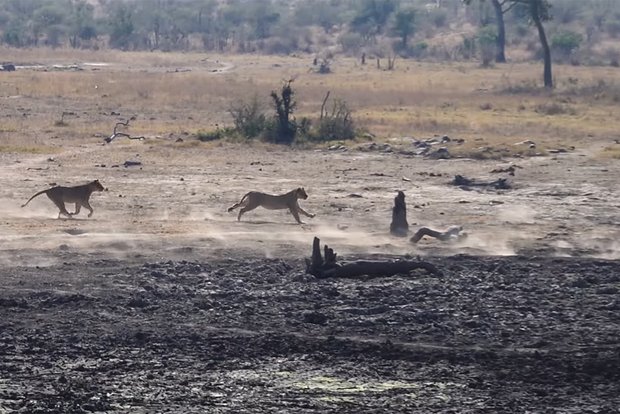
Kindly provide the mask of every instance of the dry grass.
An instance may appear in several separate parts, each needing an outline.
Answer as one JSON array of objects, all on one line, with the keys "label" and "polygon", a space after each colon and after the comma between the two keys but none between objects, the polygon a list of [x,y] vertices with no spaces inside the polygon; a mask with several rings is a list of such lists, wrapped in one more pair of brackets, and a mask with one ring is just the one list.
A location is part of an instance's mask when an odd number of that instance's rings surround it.
[{"label": "dry grass", "polygon": [[603,148],[601,152],[601,156],[605,158],[618,159],[620,159],[620,145],[615,145],[617,146],[608,146]]},{"label": "dry grass", "polygon": [[0,153],[9,153],[30,154],[34,155],[41,154],[53,154],[58,152],[58,148],[51,147],[43,145],[33,146],[6,145],[5,145],[0,145]]},{"label": "dry grass", "polygon": [[[615,85],[616,74],[611,68],[555,67],[557,90],[550,94],[530,86],[540,78],[541,66],[530,64],[506,65],[483,69],[474,64],[441,64],[398,61],[395,71],[380,71],[373,65],[360,66],[354,59],[338,59],[332,64],[333,74],[323,75],[309,72],[312,57],[226,56],[206,56],[202,54],[125,53],[116,51],[96,52],[65,50],[22,50],[4,49],[3,56],[19,65],[29,63],[47,65],[48,69],[20,69],[0,79],[0,94],[4,115],[0,127],[0,137],[8,133],[76,139],[110,134],[115,121],[135,117],[129,128],[130,134],[154,137],[196,132],[232,124],[227,110],[233,102],[248,99],[256,93],[269,108],[269,92],[280,87],[282,81],[294,77],[299,106],[297,116],[317,117],[325,92],[347,101],[358,124],[379,137],[448,135],[468,139],[483,138],[488,146],[507,146],[524,139],[531,139],[544,145],[573,144],[614,135],[620,128],[616,115],[620,102],[613,99],[614,94],[601,95],[600,81]],[[48,70],[51,64],[77,64],[85,70]],[[64,110],[76,115],[65,117],[65,126],[53,126]],[[105,63],[109,66],[87,66],[87,62]],[[233,66],[226,73],[216,73],[212,71]],[[509,93],[520,85],[526,85],[517,93]]]}]

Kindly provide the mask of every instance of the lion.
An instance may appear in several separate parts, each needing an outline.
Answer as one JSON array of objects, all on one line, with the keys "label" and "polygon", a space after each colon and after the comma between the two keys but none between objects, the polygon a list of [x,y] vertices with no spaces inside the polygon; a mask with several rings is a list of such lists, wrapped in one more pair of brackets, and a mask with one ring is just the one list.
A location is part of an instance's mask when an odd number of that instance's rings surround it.
[{"label": "lion", "polygon": [[[87,217],[91,217],[93,213],[93,209],[89,203],[89,198],[94,191],[103,191],[105,190],[99,180],[95,180],[87,184],[71,187],[56,186],[39,192],[35,194],[24,204],[20,207],[25,207],[31,200],[40,195],[45,193],[54,203],[59,209],[58,219],[61,215],[61,214],[71,218],[79,213],[82,206],[90,211]],[[75,212],[70,214],[65,207],[65,203],[75,203]]]},{"label": "lion", "polygon": [[228,208],[228,212],[233,211],[236,207],[241,207],[237,218],[238,222],[243,214],[260,206],[270,210],[283,209],[288,209],[299,224],[305,224],[300,220],[299,213],[303,214],[310,218],[316,217],[315,215],[304,211],[299,205],[298,200],[309,198],[303,187],[301,187],[281,195],[272,195],[254,191],[249,192],[243,196],[239,202]]}]

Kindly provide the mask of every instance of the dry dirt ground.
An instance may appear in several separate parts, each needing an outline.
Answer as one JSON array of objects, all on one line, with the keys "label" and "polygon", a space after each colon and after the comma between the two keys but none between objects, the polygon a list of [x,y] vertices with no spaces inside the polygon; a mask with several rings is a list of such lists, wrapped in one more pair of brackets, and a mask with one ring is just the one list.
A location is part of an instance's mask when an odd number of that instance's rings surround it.
[{"label": "dry dirt ground", "polygon": [[[98,136],[61,144],[53,154],[0,152],[0,412],[48,413],[63,412],[211,412],[491,413],[500,412],[614,413],[620,406],[620,270],[618,161],[594,156],[590,146],[555,154],[510,160],[517,165],[515,177],[490,172],[510,163],[464,159],[432,160],[416,156],[411,138],[390,142],[391,152],[364,142],[349,145],[346,149],[290,149],[259,144],[197,143],[187,136],[130,141],[121,137],[106,146]],[[442,278],[421,272],[366,280],[318,280],[305,273],[304,257],[309,257],[314,235],[335,249],[342,259],[395,259],[419,255],[442,270]],[[287,212],[256,209],[239,221],[225,210],[250,189],[278,194],[303,185],[310,196],[301,206],[317,215],[300,227]],[[97,178],[109,189],[91,197],[95,215],[58,220],[56,207],[43,195],[24,208],[19,206],[48,184],[75,185]],[[410,228],[462,225],[469,237],[454,244],[425,239],[416,245],[388,235],[392,201],[398,189],[406,191]],[[456,173],[480,180],[509,179],[512,189],[465,188],[449,185]],[[142,164],[125,167],[126,160]]]},{"label": "dry dirt ground", "polygon": [[[196,146],[174,141],[128,141],[120,138],[107,146],[92,140],[53,156],[4,154],[2,166],[2,291],[0,295],[0,408],[7,412],[361,412],[617,412],[620,396],[619,295],[617,163],[591,160],[578,152],[519,160],[510,190],[466,190],[448,184],[456,173],[494,180],[498,175],[489,173],[499,163],[464,160],[435,161],[399,154],[350,150],[302,150],[226,144]],[[445,274],[441,278],[420,273],[364,281],[318,280],[306,274],[302,258],[307,257],[315,234],[346,258],[422,255]],[[109,191],[93,194],[94,217],[56,220],[56,208],[44,195],[23,209],[18,206],[49,182],[74,185],[74,177],[100,178]],[[242,223],[225,210],[251,188],[280,193],[303,184],[311,196],[301,205],[318,216],[299,227],[286,212],[257,210],[246,214]],[[397,189],[406,190],[411,227],[463,224],[470,237],[453,245],[425,239],[417,245],[387,235],[392,199]],[[141,161],[141,166],[123,167],[125,160]]]}]

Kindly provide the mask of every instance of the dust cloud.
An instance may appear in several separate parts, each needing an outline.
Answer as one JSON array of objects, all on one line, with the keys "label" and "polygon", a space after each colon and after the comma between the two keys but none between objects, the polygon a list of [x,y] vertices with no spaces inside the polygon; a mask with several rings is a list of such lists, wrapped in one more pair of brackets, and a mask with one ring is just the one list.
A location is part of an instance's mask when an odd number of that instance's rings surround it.
[{"label": "dust cloud", "polygon": [[[388,231],[393,193],[384,189],[404,185],[401,179],[403,165],[386,163],[384,157],[355,156],[354,160],[362,165],[348,173],[346,191],[341,191],[342,182],[328,183],[325,191],[314,191],[303,206],[317,215],[314,219],[304,218],[306,224],[298,225],[287,211],[255,210],[245,215],[240,223],[226,208],[238,200],[243,188],[273,188],[273,180],[257,173],[250,162],[236,163],[233,170],[225,162],[231,149],[212,148],[209,160],[220,169],[209,174],[209,184],[194,185],[192,192],[169,177],[183,176],[186,183],[204,183],[203,169],[205,158],[188,156],[180,166],[154,162],[164,156],[166,148],[153,147],[150,161],[145,157],[145,170],[101,169],[101,178],[112,191],[93,194],[91,201],[96,213],[90,219],[84,210],[77,218],[57,220],[58,210],[43,194],[24,208],[19,207],[34,193],[18,188],[13,170],[4,176],[5,187],[0,199],[0,211],[3,221],[0,243],[2,263],[26,262],[44,265],[73,255],[119,259],[166,259],[182,257],[230,257],[246,255],[269,257],[308,257],[315,236],[336,250],[340,256],[374,254],[401,255],[449,255],[458,253],[502,256],[536,252],[553,255],[577,255],[613,259],[620,258],[619,236],[613,227],[614,217],[608,213],[609,185],[588,186],[588,204],[567,206],[567,200],[554,193],[535,191],[541,184],[519,176],[521,187],[505,192],[465,191],[446,186],[446,178],[454,168],[474,174],[481,168],[480,163],[440,163],[435,166],[444,176],[424,178],[425,183],[411,184],[409,201],[410,237],[421,225],[440,230],[450,225],[462,225],[468,237],[458,241],[444,243],[427,238],[414,245],[406,238],[392,237]],[[126,158],[127,149],[138,152],[143,148],[133,143],[130,147],[88,147],[86,152],[69,151],[62,170],[31,170],[37,182],[75,182],[73,165],[90,172],[94,163]],[[302,183],[308,188],[318,188],[325,180],[320,167],[303,178],[288,177],[285,184]],[[596,169],[571,162],[576,176],[609,179],[610,174],[600,175]],[[323,165],[325,154],[308,152],[305,161],[311,165]],[[562,183],[564,168],[559,163],[550,174],[548,182]],[[426,171],[428,164],[406,164],[411,176]],[[286,154],[270,153],[275,165],[286,165]],[[37,156],[21,167],[47,162]],[[367,171],[382,171],[382,175],[367,176]],[[255,157],[252,153],[239,153],[241,157]],[[152,191],[164,188],[157,198]],[[230,191],[230,186],[239,187],[239,191]],[[347,160],[347,154],[340,154],[341,160]]]},{"label": "dust cloud", "polygon": [[500,206],[497,216],[498,221],[513,224],[530,224],[535,223],[535,218],[538,213],[535,209],[529,206],[523,205],[510,205],[502,208]]}]

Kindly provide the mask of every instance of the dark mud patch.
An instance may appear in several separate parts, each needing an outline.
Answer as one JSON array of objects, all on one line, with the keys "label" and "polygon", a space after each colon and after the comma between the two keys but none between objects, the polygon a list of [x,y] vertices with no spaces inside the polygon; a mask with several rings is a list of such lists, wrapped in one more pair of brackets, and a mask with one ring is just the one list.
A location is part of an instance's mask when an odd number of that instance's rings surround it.
[{"label": "dark mud patch", "polygon": [[0,299],[0,411],[36,413],[77,412],[371,412],[600,412],[618,412],[620,384],[620,262],[589,259],[454,256],[429,258],[445,275],[440,278],[418,273],[364,281],[316,279],[305,274],[302,261],[255,259],[208,262],[173,261],[135,265],[112,260],[38,268],[4,268],[0,273],[3,286]]}]

